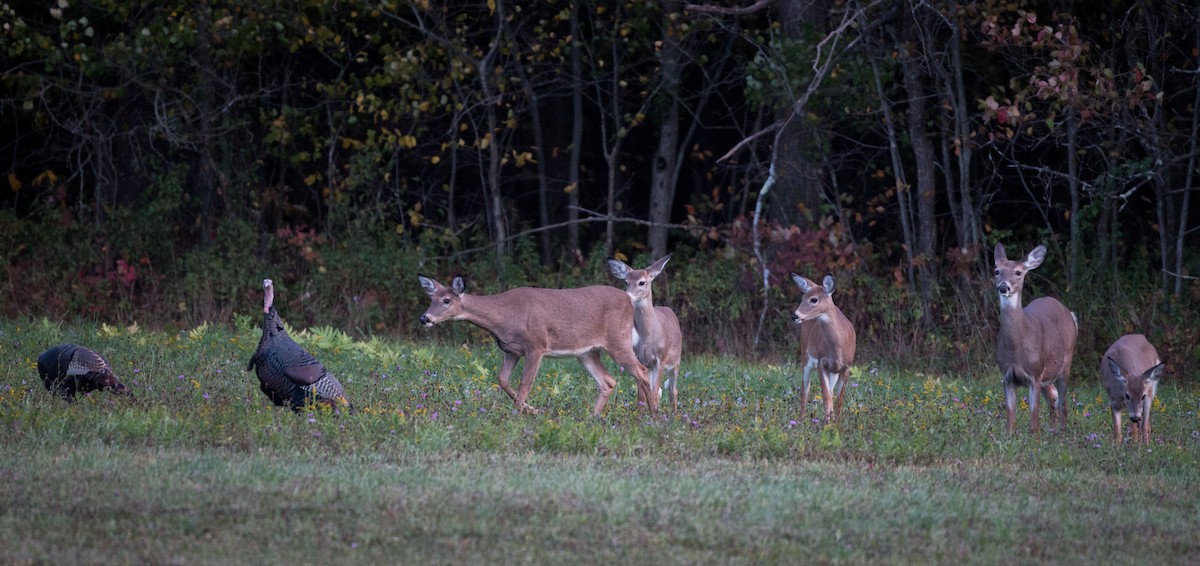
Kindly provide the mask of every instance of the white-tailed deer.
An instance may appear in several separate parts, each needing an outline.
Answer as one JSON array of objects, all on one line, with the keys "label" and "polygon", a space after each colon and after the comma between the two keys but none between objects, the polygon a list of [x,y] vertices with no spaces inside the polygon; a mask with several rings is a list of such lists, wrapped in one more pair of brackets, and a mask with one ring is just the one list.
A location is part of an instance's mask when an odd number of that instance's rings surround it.
[{"label": "white-tailed deer", "polygon": [[[663,306],[654,307],[653,302],[651,283],[661,272],[670,258],[669,254],[641,270],[635,270],[620,260],[611,258],[607,260],[612,275],[626,282],[626,292],[634,307],[634,350],[638,359],[649,371],[650,388],[659,391],[660,398],[663,387],[670,392],[673,410],[677,410],[677,387],[682,346],[682,333],[678,319],[671,308]],[[672,375],[665,383],[660,383],[660,378],[669,371]]]},{"label": "white-tailed deer", "polygon": [[834,303],[832,297],[835,286],[833,275],[825,275],[821,286],[792,272],[791,276],[803,294],[799,305],[792,315],[792,320],[801,326],[801,339],[807,358],[803,371],[801,401],[802,412],[807,406],[811,371],[816,368],[819,374],[825,411],[825,420],[830,423],[839,421],[843,401],[845,382],[849,377],[849,368],[853,364],[856,348],[856,332],[848,319]]},{"label": "white-tailed deer", "polygon": [[1110,407],[1113,419],[1114,442],[1122,444],[1121,421],[1121,412],[1126,411],[1130,417],[1133,439],[1149,443],[1151,410],[1158,382],[1164,370],[1164,365],[1153,346],[1140,334],[1123,335],[1109,347],[1101,361],[1101,375],[1103,385],[1110,399]]},{"label": "white-tailed deer", "polygon": [[1059,431],[1066,427],[1067,419],[1067,383],[1077,337],[1077,322],[1074,315],[1059,301],[1050,297],[1039,297],[1022,309],[1021,295],[1027,272],[1041,265],[1046,255],[1046,246],[1039,245],[1020,261],[1007,259],[1003,244],[997,244],[994,252],[995,282],[1000,304],[1000,321],[996,357],[1002,376],[1007,412],[1007,432],[1011,435],[1015,428],[1016,392],[1018,385],[1025,384],[1029,387],[1028,400],[1031,416],[1030,429],[1033,434],[1039,434],[1038,395],[1039,389],[1050,405],[1052,427],[1057,420]]},{"label": "white-tailed deer", "polygon": [[[448,320],[463,320],[482,328],[493,336],[505,356],[498,377],[498,384],[522,412],[538,413],[527,401],[543,357],[576,357],[596,382],[600,392],[593,409],[594,416],[601,416],[616,383],[601,361],[599,350],[605,350],[622,367],[632,372],[637,380],[639,400],[645,399],[651,414],[657,411],[658,397],[649,389],[646,369],[638,360],[633,349],[633,307],[626,294],[611,286],[595,286],[570,289],[516,288],[494,295],[471,295],[466,293],[463,277],[455,276],[449,289],[429,277],[418,275],[421,286],[431,298],[431,305],[419,319],[427,327]],[[525,363],[518,392],[510,388],[509,379],[516,364],[523,356]]]}]

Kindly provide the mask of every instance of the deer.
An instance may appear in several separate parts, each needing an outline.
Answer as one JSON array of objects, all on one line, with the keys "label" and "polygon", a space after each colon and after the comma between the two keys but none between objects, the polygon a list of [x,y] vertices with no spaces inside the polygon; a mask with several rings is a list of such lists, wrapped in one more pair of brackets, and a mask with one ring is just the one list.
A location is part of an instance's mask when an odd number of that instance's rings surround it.
[{"label": "deer", "polygon": [[1122,444],[1121,412],[1126,411],[1131,422],[1132,438],[1148,444],[1150,437],[1150,414],[1158,382],[1164,371],[1165,364],[1159,357],[1153,345],[1141,334],[1129,334],[1121,337],[1108,348],[1101,361],[1101,380],[1110,400],[1110,407],[1113,419],[1114,442],[1118,445]]},{"label": "deer", "polygon": [[[612,286],[595,286],[567,289],[520,287],[492,295],[474,295],[466,293],[464,278],[455,275],[449,288],[431,278],[418,274],[421,287],[431,299],[430,307],[418,318],[420,323],[427,327],[449,320],[463,320],[490,333],[505,356],[497,377],[499,386],[522,413],[537,414],[538,410],[527,402],[544,357],[575,357],[597,383],[599,393],[593,408],[593,416],[601,416],[617,382],[603,365],[599,350],[605,350],[617,364],[633,373],[637,382],[639,401],[644,402],[652,414],[657,412],[658,398],[650,389],[646,369],[638,360],[633,348],[634,308],[625,293]],[[518,391],[510,387],[510,376],[521,357],[525,360]]]},{"label": "deer", "polygon": [[[625,291],[634,308],[633,335],[634,350],[638,360],[649,370],[649,388],[657,390],[660,398],[664,388],[670,392],[672,411],[678,411],[677,388],[682,347],[682,333],[678,318],[671,308],[664,306],[654,307],[651,282],[661,273],[671,256],[667,254],[644,269],[636,270],[618,259],[608,258],[607,262],[612,275],[626,284]],[[660,384],[660,377],[668,372],[672,375]]]},{"label": "deer", "polygon": [[1067,423],[1067,383],[1077,339],[1078,325],[1075,315],[1054,297],[1039,297],[1023,308],[1021,296],[1027,272],[1041,265],[1046,255],[1045,245],[1036,246],[1023,260],[1008,260],[1003,244],[997,243],[994,252],[994,283],[999,296],[1000,314],[996,353],[996,360],[1001,373],[1007,411],[1006,431],[1010,436],[1014,432],[1018,385],[1028,385],[1028,402],[1031,414],[1030,427],[1032,435],[1040,434],[1038,407],[1038,391],[1042,393],[1050,407],[1051,426],[1063,431]]},{"label": "deer", "polygon": [[845,382],[849,377],[850,368],[853,363],[856,349],[856,333],[851,323],[841,310],[834,304],[832,296],[835,289],[835,280],[831,274],[826,275],[819,286],[814,282],[792,272],[791,276],[803,294],[799,305],[792,314],[792,321],[800,325],[802,343],[807,359],[802,376],[801,403],[802,410],[807,407],[811,373],[814,368],[818,370],[823,399],[825,422],[832,423],[839,421],[843,402]]}]

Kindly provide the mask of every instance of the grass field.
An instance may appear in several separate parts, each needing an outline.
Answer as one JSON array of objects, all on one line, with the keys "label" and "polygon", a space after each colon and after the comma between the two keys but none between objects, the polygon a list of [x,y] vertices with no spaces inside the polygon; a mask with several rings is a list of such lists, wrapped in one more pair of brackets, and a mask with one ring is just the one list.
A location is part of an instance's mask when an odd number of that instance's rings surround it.
[{"label": "grass field", "polygon": [[[293,335],[341,378],[358,410],[350,415],[271,408],[245,365],[257,343],[256,320],[242,320],[236,329],[204,327],[174,334],[127,328],[71,326],[38,321],[0,321],[0,533],[0,563],[108,564],[347,563],[873,563],[1137,563],[1194,564],[1200,561],[1200,417],[1200,395],[1185,367],[1170,367],[1155,403],[1153,444],[1113,446],[1110,417],[1089,356],[1076,357],[1070,424],[1064,433],[1029,437],[1025,410],[1011,439],[1003,433],[1003,399],[998,377],[984,367],[975,376],[924,376],[894,370],[883,360],[862,360],[851,380],[842,424],[821,426],[819,401],[801,411],[793,392],[798,369],[710,357],[686,357],[678,412],[651,417],[636,409],[633,379],[624,375],[603,419],[589,418],[595,384],[573,360],[547,360],[531,398],[541,415],[517,415],[493,379],[501,358],[489,342],[456,348],[351,339],[327,327]],[[69,405],[43,391],[34,365],[38,353],[56,342],[83,343],[106,355],[137,399],[95,393]]]}]

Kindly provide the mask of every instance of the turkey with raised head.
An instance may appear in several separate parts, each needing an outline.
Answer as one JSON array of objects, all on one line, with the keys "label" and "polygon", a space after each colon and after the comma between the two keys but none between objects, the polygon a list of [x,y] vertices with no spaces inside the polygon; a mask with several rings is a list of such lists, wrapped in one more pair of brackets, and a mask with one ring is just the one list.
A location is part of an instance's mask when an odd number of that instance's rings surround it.
[{"label": "turkey with raised head", "polygon": [[89,348],[74,344],[60,344],[50,347],[38,357],[38,370],[44,385],[50,393],[56,393],[69,402],[73,401],[76,393],[85,393],[98,390],[109,390],[118,394],[133,395],[113,372],[110,365],[104,358]]},{"label": "turkey with raised head", "polygon": [[288,335],[283,322],[273,305],[274,289],[271,279],[263,279],[264,297],[262,335],[257,350],[250,360],[246,370],[255,369],[260,382],[260,388],[276,406],[289,405],[295,412],[313,402],[324,403],[336,407],[349,406],[342,384],[315,358],[301,347]]}]

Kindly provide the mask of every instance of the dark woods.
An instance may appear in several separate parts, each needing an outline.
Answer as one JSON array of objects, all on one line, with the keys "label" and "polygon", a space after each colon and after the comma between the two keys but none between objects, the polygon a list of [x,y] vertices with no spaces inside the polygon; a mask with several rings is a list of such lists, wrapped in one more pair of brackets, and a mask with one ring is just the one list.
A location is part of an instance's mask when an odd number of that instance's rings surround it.
[{"label": "dark woods", "polygon": [[734,3],[544,1],[538,2],[64,2],[11,2],[0,7],[0,214],[3,314],[189,326],[255,316],[257,281],[277,273],[295,324],[332,324],[352,332],[415,335],[424,299],[413,273],[468,274],[482,293],[526,284],[561,287],[610,282],[603,262],[610,254],[639,265],[671,252],[673,268],[656,286],[656,299],[676,309],[690,349],[794,358],[792,272],[837,274],[840,307],[858,328],[863,352],[900,353],[899,362],[964,369],[988,362],[997,327],[990,250],[999,241],[1021,250],[1047,244],[1047,263],[1030,279],[1031,294],[1057,296],[1081,318],[1079,360],[1089,360],[1122,332],[1144,332],[1170,358],[1195,354],[1196,266],[1197,107],[1200,101],[1200,17],[1193,2],[979,2],[787,1]]}]

